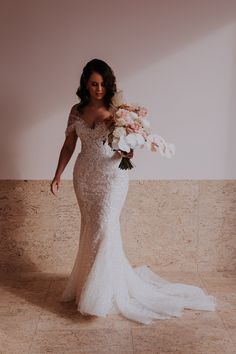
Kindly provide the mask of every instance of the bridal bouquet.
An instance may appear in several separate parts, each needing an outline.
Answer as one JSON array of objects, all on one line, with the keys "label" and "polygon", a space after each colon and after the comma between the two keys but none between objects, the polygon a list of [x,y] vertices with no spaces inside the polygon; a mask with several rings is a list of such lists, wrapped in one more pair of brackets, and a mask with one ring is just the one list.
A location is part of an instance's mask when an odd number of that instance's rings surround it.
[{"label": "bridal bouquet", "polygon": [[[167,143],[160,135],[150,133],[150,123],[147,117],[147,112],[146,108],[136,105],[124,104],[120,104],[117,108],[113,116],[113,121],[114,123],[108,137],[108,145],[113,148],[114,152],[120,150],[123,154],[127,154],[137,148],[147,147],[151,151],[156,151],[159,147],[160,154],[169,158],[175,154],[175,148],[174,144]],[[122,169],[131,169],[134,167],[129,158],[123,156],[119,166]]]}]

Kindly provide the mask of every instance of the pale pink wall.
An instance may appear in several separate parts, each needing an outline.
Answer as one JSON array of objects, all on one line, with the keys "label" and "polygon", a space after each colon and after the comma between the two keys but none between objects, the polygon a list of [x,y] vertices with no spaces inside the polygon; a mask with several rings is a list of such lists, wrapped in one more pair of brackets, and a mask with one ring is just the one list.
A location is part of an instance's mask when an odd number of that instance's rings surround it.
[{"label": "pale pink wall", "polygon": [[[236,1],[202,1],[176,0],[117,1],[39,0],[6,0],[1,2],[1,132],[0,179],[51,179],[54,173],[60,148],[64,139],[64,131],[68,113],[72,104],[76,102],[75,92],[82,68],[88,60],[96,57],[107,61],[113,68],[117,77],[118,86],[123,89],[129,101],[141,103],[149,109],[153,130],[176,144],[176,155],[174,159],[168,160],[156,154],[141,150],[136,152],[135,162],[136,168],[131,171],[131,179],[220,179],[236,177],[235,153],[236,149],[235,97],[236,75],[235,71],[236,53]],[[64,178],[71,178],[75,155],[63,175]]]}]

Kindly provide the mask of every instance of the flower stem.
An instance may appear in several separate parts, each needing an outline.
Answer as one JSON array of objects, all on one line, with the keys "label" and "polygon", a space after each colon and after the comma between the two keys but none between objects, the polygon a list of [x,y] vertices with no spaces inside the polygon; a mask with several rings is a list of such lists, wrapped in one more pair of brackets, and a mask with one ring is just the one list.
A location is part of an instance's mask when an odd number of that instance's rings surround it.
[{"label": "flower stem", "polygon": [[130,158],[122,157],[121,161],[118,167],[121,169],[126,169],[124,170],[131,169],[136,165],[132,164],[131,160],[130,162]]}]

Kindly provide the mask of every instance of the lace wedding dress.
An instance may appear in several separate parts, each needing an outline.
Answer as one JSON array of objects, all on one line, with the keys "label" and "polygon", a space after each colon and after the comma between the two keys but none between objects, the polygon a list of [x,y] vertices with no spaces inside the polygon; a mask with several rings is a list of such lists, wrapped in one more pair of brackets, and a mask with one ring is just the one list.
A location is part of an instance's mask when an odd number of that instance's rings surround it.
[{"label": "lace wedding dress", "polygon": [[121,161],[110,147],[106,140],[109,130],[104,122],[98,122],[94,129],[90,128],[80,115],[70,113],[66,130],[66,135],[75,130],[81,141],[82,145],[73,169],[73,184],[81,214],[81,224],[78,250],[74,265],[60,300],[64,302],[75,300],[79,312],[86,315],[105,316],[112,314],[120,314],[129,319],[149,325],[153,320],[166,319],[172,316],[181,317],[183,308],[214,311],[216,306],[216,298],[207,294],[200,288],[195,286],[170,282],[154,273],[147,265],[132,267],[123,250],[119,219],[127,194],[129,180],[128,171],[119,169],[118,166]]}]

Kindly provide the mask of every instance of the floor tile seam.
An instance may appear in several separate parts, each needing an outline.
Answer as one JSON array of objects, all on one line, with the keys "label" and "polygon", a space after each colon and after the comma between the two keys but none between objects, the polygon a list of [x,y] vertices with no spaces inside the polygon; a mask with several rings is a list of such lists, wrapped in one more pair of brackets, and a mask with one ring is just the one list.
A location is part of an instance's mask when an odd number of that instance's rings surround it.
[{"label": "floor tile seam", "polygon": [[[79,332],[85,331],[89,332],[101,330],[104,331],[111,330],[115,332],[119,332],[123,331],[127,332],[127,328],[106,327],[102,327],[98,326],[99,327],[94,327],[90,328],[86,327],[80,328],[78,327],[77,329],[73,328],[66,328],[48,329],[48,328],[44,330],[45,329],[39,329],[38,332],[64,332],[68,334],[69,332],[73,334]],[[139,326],[135,327],[135,326],[131,328],[130,327],[131,336],[132,334],[131,329],[134,328],[140,328]]]},{"label": "floor tile seam", "polygon": [[[41,308],[40,312],[39,312],[37,321],[34,333],[32,336],[32,338],[29,348],[28,354],[31,354],[31,350],[34,340],[35,337],[38,331],[38,328],[41,317],[41,315],[43,312],[43,308]],[[53,281],[54,280],[50,280],[50,283],[48,288],[44,296],[43,303],[44,304],[51,288]]]},{"label": "floor tile seam", "polygon": [[37,332],[38,327],[40,319],[40,314],[39,312],[38,316],[34,332],[31,337],[31,339],[29,347],[28,354],[32,353],[31,352],[31,349],[35,336]]},{"label": "floor tile seam", "polygon": [[134,341],[132,328],[130,328],[130,331],[132,342],[133,353],[135,354],[135,350]]},{"label": "floor tile seam", "polygon": [[230,334],[224,321],[224,320],[218,311],[217,310],[218,314],[218,315],[220,319],[227,334],[229,338],[232,345],[236,348],[236,344],[233,340],[233,339]]}]

